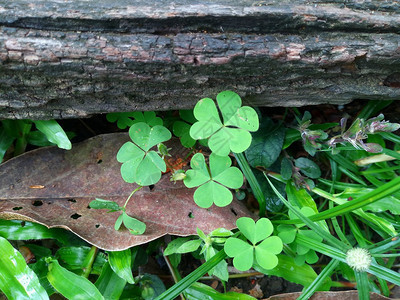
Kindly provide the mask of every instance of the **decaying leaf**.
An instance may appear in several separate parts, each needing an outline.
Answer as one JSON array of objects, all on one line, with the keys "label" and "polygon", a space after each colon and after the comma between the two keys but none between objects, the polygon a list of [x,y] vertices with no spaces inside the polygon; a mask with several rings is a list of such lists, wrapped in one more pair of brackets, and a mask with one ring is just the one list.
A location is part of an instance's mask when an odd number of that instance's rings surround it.
[{"label": "decaying leaf", "polygon": [[[358,291],[340,291],[338,292],[316,292],[309,300],[358,300]],[[270,297],[265,300],[293,300],[298,299],[302,292],[296,292],[294,293],[288,293],[276,295]],[[380,300],[391,299],[381,295],[370,292],[370,300]]]},{"label": "decaying leaf", "polygon": [[[160,182],[153,187],[144,187],[136,193],[129,203],[127,209],[128,214],[146,223],[147,227],[145,234],[138,236],[131,235],[126,229],[114,231],[114,224],[120,213],[106,213],[106,210],[89,209],[89,204],[95,197],[115,201],[122,207],[129,194],[138,186],[124,182],[120,174],[120,165],[116,159],[116,155],[122,144],[129,140],[129,136],[124,133],[100,135],[78,144],[68,151],[53,147],[43,148],[23,154],[0,165],[0,219],[20,219],[40,223],[50,228],[59,227],[70,230],[88,242],[102,249],[114,251],[121,250],[153,240],[167,234],[182,236],[195,235],[197,226],[207,234],[216,228],[223,227],[230,230],[236,227],[235,223],[237,218],[251,215],[237,200],[227,207],[222,208],[214,206],[208,209],[199,208],[193,201],[193,190],[185,188],[181,181],[175,184],[170,182],[169,174],[164,174]],[[169,146],[172,155],[185,157],[188,150],[173,141]],[[31,188],[38,185],[44,188]]]}]

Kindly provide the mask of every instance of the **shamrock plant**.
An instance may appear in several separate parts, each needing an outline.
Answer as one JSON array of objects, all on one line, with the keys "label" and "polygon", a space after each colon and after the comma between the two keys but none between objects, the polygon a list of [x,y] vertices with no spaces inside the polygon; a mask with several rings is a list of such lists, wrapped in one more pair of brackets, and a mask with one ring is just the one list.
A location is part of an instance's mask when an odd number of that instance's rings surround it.
[{"label": "shamrock plant", "polygon": [[[204,98],[197,103],[194,109],[194,116],[198,121],[191,126],[190,131],[190,135],[194,140],[209,138],[208,145],[212,152],[220,156],[226,156],[231,152],[240,153],[244,151],[250,146],[252,138],[249,131],[257,131],[259,126],[258,116],[256,112],[253,108],[246,106],[242,106],[241,98],[235,93],[231,91],[225,91],[217,94],[217,102],[219,110],[212,99],[208,98]],[[222,122],[219,113],[222,115]]]},{"label": "shamrock plant", "polygon": [[146,111],[144,112],[127,112],[111,113],[107,114],[106,118],[110,122],[116,122],[119,129],[124,129],[133,125],[134,124],[141,122],[147,123],[149,126],[163,125],[163,120],[159,117],[157,117],[155,111]]},{"label": "shamrock plant", "polygon": [[117,154],[117,160],[122,163],[121,170],[121,174],[124,180],[129,183],[136,183],[142,186],[147,186],[157,183],[161,177],[161,172],[166,172],[166,164],[162,157],[155,151],[150,149],[154,146],[170,139],[171,138],[171,134],[169,130],[161,125],[157,125],[151,128],[148,124],[141,122],[131,126],[129,130],[129,135],[133,142],[126,142],[120,149]]},{"label": "shamrock plant", "polygon": [[267,270],[272,269],[278,264],[278,259],[277,255],[283,250],[283,244],[281,239],[277,236],[270,236],[273,231],[273,226],[270,220],[266,218],[262,218],[257,221],[257,224],[253,219],[246,217],[237,219],[236,224],[242,235],[244,236],[245,240],[231,236],[225,243],[224,248],[225,252],[229,257],[233,257],[233,264],[235,268],[241,271],[247,271],[252,267],[254,262],[255,262],[263,268]]},{"label": "shamrock plant", "polygon": [[243,176],[240,170],[235,167],[231,167],[231,159],[227,156],[219,156],[214,153],[211,154],[209,158],[209,168],[207,167],[204,155],[200,153],[196,153],[191,160],[191,169],[186,172],[186,176],[184,179],[185,186],[189,188],[198,187],[194,194],[194,200],[199,207],[206,208],[210,207],[214,202],[216,206],[222,207],[228,205],[232,202],[233,198],[232,192],[227,188],[237,189],[243,185]]},{"label": "shamrock plant", "polygon": [[[169,243],[167,247],[164,252],[164,255],[168,256],[174,254],[180,254],[192,252],[197,251],[201,247],[199,254],[203,256],[206,261],[212,258],[223,246],[227,239],[233,235],[232,232],[224,228],[219,228],[214,230],[207,235],[201,230],[198,227],[197,230],[198,238],[192,239],[188,237],[178,238]],[[219,277],[222,281],[227,281],[229,276],[227,266],[226,260],[221,260],[215,267],[208,271],[209,274]]]},{"label": "shamrock plant", "polygon": [[136,235],[140,235],[144,233],[146,229],[146,224],[130,216],[126,212],[126,208],[127,204],[132,196],[140,187],[133,191],[126,201],[124,206],[120,207],[117,203],[113,201],[96,198],[96,199],[90,202],[89,206],[94,209],[108,209],[108,213],[115,212],[122,212],[117,219],[114,226],[115,230],[119,230],[122,224],[128,229],[131,234]]}]

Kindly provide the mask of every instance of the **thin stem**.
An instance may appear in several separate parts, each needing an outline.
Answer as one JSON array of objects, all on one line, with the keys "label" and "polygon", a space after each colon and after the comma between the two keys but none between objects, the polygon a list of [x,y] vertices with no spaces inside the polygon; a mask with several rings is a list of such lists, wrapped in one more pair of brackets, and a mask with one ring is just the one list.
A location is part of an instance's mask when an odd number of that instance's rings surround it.
[{"label": "thin stem", "polygon": [[144,186],[140,186],[138,187],[134,190],[132,192],[127,199],[123,207],[125,210],[126,208],[126,207],[130,199],[134,194],[136,192],[142,188]]},{"label": "thin stem", "polygon": [[88,254],[85,259],[83,271],[84,271],[82,275],[83,277],[88,278],[92,270],[93,265],[97,255],[98,249],[97,247],[93,246],[92,246]]}]

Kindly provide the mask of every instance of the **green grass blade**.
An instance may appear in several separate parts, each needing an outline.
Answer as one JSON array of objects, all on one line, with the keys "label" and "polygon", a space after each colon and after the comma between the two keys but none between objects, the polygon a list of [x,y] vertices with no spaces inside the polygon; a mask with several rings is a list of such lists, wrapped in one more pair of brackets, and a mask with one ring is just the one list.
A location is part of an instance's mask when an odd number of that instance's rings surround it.
[{"label": "green grass blade", "polygon": [[[370,192],[363,195],[344,204],[339,205],[333,208],[312,216],[311,215],[309,219],[313,221],[318,221],[334,217],[339,215],[343,215],[357,209],[361,208],[366,205],[374,202],[379,200],[384,197],[389,196],[400,190],[400,177],[396,177],[396,178]],[[298,224],[303,222],[299,219],[293,220],[284,220],[276,221],[276,223],[285,224]]]},{"label": "green grass blade", "polygon": [[310,298],[313,294],[330,276],[340,263],[338,260],[332,259],[329,263],[312,283],[312,284],[306,288],[298,299],[299,300],[305,300]]},{"label": "green grass blade", "polygon": [[396,285],[400,285],[400,273],[398,273],[392,270],[379,265],[376,262],[372,262],[372,263],[368,271],[370,273],[380,278],[388,281]]},{"label": "green grass blade", "polygon": [[357,117],[359,118],[366,119],[373,117],[393,102],[392,100],[380,101],[370,100],[364,107]]},{"label": "green grass blade", "polygon": [[303,235],[297,235],[296,240],[296,242],[304,246],[312,249],[318,252],[340,261],[346,263],[346,254],[335,247],[324,244],[316,241],[310,238]]},{"label": "green grass blade", "polygon": [[211,269],[216,266],[219,262],[226,258],[226,254],[223,249],[205,263],[199,267],[180,281],[174,285],[166,291],[154,299],[156,300],[170,300],[174,299],[187,288],[199,279],[206,273]]},{"label": "green grass blade", "polygon": [[332,236],[329,232],[326,231],[316,224],[311,220],[311,217],[309,218],[305,216],[301,213],[299,209],[298,209],[292,205],[282,196],[269,179],[265,173],[264,171],[264,175],[271,187],[275,193],[288,208],[293,211],[294,214],[305,224],[316,233],[322,237],[329,243],[336,246],[346,249],[349,247],[341,241]]},{"label": "green grass blade", "polygon": [[358,295],[358,299],[361,300],[368,300],[370,299],[369,288],[369,284],[368,277],[366,272],[360,272],[354,271],[357,285]]},{"label": "green grass blade", "polygon": [[18,251],[4,238],[0,237],[0,290],[5,294],[8,299],[49,299],[49,298],[45,290],[40,284],[37,275],[28,267],[22,254]]},{"label": "green grass blade", "polygon": [[249,183],[254,195],[257,200],[259,204],[259,216],[263,217],[264,215],[265,217],[266,207],[266,202],[265,197],[260,186],[243,153],[236,153],[234,154],[239,165]]}]

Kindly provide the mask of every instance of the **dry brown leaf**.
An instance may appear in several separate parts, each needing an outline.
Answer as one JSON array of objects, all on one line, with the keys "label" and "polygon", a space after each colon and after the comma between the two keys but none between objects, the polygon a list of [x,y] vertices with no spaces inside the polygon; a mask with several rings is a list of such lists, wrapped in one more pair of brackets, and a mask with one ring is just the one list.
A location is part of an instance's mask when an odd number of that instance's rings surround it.
[{"label": "dry brown leaf", "polygon": [[[309,300],[358,300],[358,291],[340,291],[338,292],[316,292]],[[293,293],[288,293],[276,295],[270,297],[265,300],[294,300],[298,298],[301,294],[301,292],[297,292]],[[380,300],[391,299],[375,293],[370,293],[370,300]]]},{"label": "dry brown leaf", "polygon": [[[148,242],[167,234],[182,236],[195,235],[197,227],[207,233],[219,227],[230,229],[236,228],[235,222],[238,217],[251,216],[247,209],[236,200],[229,206],[222,208],[214,206],[208,209],[199,208],[193,201],[193,189],[188,189],[180,182],[174,184],[169,180],[170,174],[163,175],[161,180],[151,189],[147,186],[136,193],[129,203],[127,209],[128,214],[146,223],[147,227],[145,234],[138,236],[133,236],[125,229],[114,231],[114,224],[120,213],[108,213],[104,210],[90,209],[88,205],[95,197],[115,201],[122,207],[126,199],[136,186],[123,181],[120,174],[120,165],[116,160],[116,155],[122,144],[129,140],[127,133],[115,133],[97,136],[73,146],[72,150],[67,151],[53,147],[37,149],[10,160],[0,166],[0,218],[28,220],[42,224],[50,228],[59,227],[70,230],[91,244],[105,250],[117,251]],[[186,152],[176,143],[168,146],[174,149],[172,155],[178,156]],[[42,188],[31,188],[39,186]]]}]

